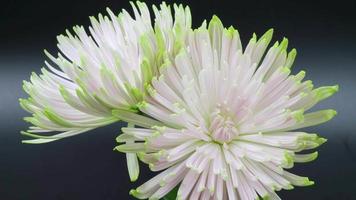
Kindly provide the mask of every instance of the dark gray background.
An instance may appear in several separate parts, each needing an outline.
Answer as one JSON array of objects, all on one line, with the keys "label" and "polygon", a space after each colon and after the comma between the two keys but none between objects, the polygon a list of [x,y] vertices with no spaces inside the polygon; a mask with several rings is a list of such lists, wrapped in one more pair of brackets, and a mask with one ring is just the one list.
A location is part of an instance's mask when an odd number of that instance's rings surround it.
[{"label": "dark gray background", "polygon": [[[52,52],[56,52],[56,43],[55,36],[75,25],[89,25],[88,16],[104,12],[107,6],[118,13],[121,8],[130,9],[128,2],[119,0],[62,1],[27,1],[14,0],[1,2],[0,19],[0,168],[0,200],[23,200],[27,199],[44,200],[98,199],[102,200],[121,199],[132,199],[128,195],[129,189],[148,179],[152,175],[144,166],[138,183],[130,184],[127,174],[124,155],[111,151],[115,144],[114,138],[118,135],[122,123],[106,127],[68,139],[44,145],[26,145],[19,143],[23,137],[18,133],[29,126],[21,118],[28,115],[19,108],[17,98],[26,96],[22,90],[22,80],[28,80],[32,71],[39,72],[45,58],[41,50],[45,48]],[[183,2],[190,5],[195,27],[204,19],[210,19],[213,14],[217,14],[226,26],[233,25],[237,27],[245,44],[254,31],[259,35],[269,28],[275,28],[274,40],[280,40],[284,35],[289,38],[291,47],[297,48],[298,52],[294,73],[304,68],[307,72],[307,78],[313,79],[315,86],[340,84],[340,92],[333,97],[321,103],[317,108],[336,108],[340,114],[329,123],[308,129],[328,138],[328,142],[319,148],[319,158],[312,163],[296,165],[292,172],[311,177],[316,183],[313,187],[297,188],[291,191],[283,191],[279,193],[283,199],[334,199],[351,200],[356,199],[356,138],[355,134],[356,106],[356,57],[356,10],[355,1],[314,2],[288,1],[275,2],[250,0],[233,2],[215,1],[201,1]]]}]

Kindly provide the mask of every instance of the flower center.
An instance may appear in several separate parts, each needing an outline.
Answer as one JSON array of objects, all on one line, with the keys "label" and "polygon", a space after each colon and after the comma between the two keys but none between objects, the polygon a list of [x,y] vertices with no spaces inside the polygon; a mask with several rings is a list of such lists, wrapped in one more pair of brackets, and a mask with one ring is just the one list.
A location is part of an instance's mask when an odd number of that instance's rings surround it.
[{"label": "flower center", "polygon": [[211,135],[210,135],[213,140],[219,143],[227,143],[234,139],[235,137],[239,135],[239,132],[235,125],[235,123],[233,119],[229,116],[224,114],[219,111],[212,114],[212,119],[211,124],[209,130]]}]

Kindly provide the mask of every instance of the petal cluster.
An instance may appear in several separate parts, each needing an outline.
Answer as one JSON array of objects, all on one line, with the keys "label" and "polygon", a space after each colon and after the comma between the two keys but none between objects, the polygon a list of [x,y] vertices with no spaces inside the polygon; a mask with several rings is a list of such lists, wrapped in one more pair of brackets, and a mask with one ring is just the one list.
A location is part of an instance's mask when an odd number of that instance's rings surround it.
[{"label": "petal cluster", "polygon": [[[190,12],[188,7],[174,5],[174,10],[172,14],[171,8],[164,3],[158,8],[153,6],[154,18],[152,22],[149,10],[144,3],[138,2],[132,5],[134,17],[124,10],[117,16],[107,9],[108,16],[99,15],[98,18],[90,17],[91,25],[88,30],[81,26],[74,26],[74,34],[67,30],[66,35],[58,35],[58,47],[60,51],[56,58],[46,51],[45,52],[50,61],[45,63],[47,67],[42,69],[40,76],[33,72],[30,81],[24,81],[24,89],[29,95],[29,99],[20,99],[20,103],[23,108],[32,114],[31,118],[26,116],[25,120],[33,124],[28,131],[21,133],[37,139],[23,141],[27,143],[44,143],[75,135],[102,126],[112,123],[119,120],[112,115],[112,109],[123,109],[137,112],[136,104],[142,100],[145,93],[144,85],[150,81],[152,77],[158,74],[158,68],[164,60],[174,56],[178,52],[186,32],[191,26],[191,19]],[[57,131],[58,134],[49,136],[41,133]]]},{"label": "petal cluster", "polygon": [[91,17],[91,26],[87,29],[76,25],[71,32],[58,36],[59,53],[56,57],[45,51],[49,60],[39,75],[33,72],[30,81],[24,81],[24,90],[29,94],[29,98],[20,100],[21,106],[33,115],[24,119],[33,125],[22,134],[36,139],[26,140],[22,142],[36,144],[50,142],[78,134],[122,120],[128,123],[116,140],[119,144],[115,149],[126,154],[131,181],[138,179],[139,169],[137,157],[154,171],[161,173],[129,193],[140,199],[159,199],[178,186],[177,199],[217,200],[234,199],[248,200],[261,198],[280,199],[275,191],[314,184],[307,178],[287,172],[296,163],[308,162],[317,158],[318,152],[304,151],[314,149],[327,140],[312,133],[302,132],[301,128],[317,125],[332,119],[337,113],[333,110],[309,111],[313,106],[337,92],[339,86],[327,86],[315,88],[310,80],[304,80],[306,72],[290,73],[296,54],[296,50],[287,51],[289,42],[286,38],[269,46],[274,30],[269,30],[259,38],[254,34],[247,45],[243,48],[238,31],[232,27],[226,28],[216,16],[196,29],[191,28],[191,15],[188,7],[174,5],[173,10],[163,2],[159,8],[154,6],[151,14],[145,3],[132,3],[133,17],[125,9],[117,16],[107,8],[108,16]]},{"label": "petal cluster", "polygon": [[291,189],[295,186],[305,186],[314,184],[308,178],[295,175],[287,171],[294,163],[312,161],[317,157],[317,153],[304,153],[300,151],[316,148],[327,140],[314,134],[302,132],[297,129],[315,125],[328,121],[337,113],[333,110],[309,111],[318,102],[329,97],[338,90],[338,86],[330,86],[314,88],[312,82],[304,79],[305,75],[304,71],[291,75],[291,67],[297,54],[295,50],[287,51],[288,42],[286,38],[267,49],[272,37],[273,30],[269,30],[259,38],[254,34],[246,47],[242,47],[238,32],[233,28],[224,28],[220,20],[215,15],[207,26],[205,22],[197,30],[188,30],[184,45],[173,59],[166,60],[159,69],[160,75],[155,77],[147,87],[148,95],[139,105],[139,110],[146,115],[134,114],[117,108],[113,114],[140,127],[130,127],[121,129],[123,133],[116,139],[121,144],[115,148],[120,152],[137,153],[141,161],[148,164],[152,171],[161,171],[158,175],[131,192],[133,196],[142,199],[160,199],[175,187],[179,186],[177,199],[232,199],[246,200],[262,198],[279,199],[275,192],[284,189]]}]

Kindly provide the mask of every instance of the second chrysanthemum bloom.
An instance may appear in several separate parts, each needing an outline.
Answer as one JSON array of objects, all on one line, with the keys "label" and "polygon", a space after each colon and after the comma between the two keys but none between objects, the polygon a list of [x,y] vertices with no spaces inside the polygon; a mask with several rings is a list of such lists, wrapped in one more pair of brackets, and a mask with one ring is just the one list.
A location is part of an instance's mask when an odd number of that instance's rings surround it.
[{"label": "second chrysanthemum bloom", "polygon": [[148,164],[153,171],[164,171],[130,193],[140,199],[160,199],[179,184],[178,199],[238,199],[247,200],[268,197],[272,199],[279,199],[275,192],[282,189],[291,189],[295,186],[306,186],[314,183],[307,178],[295,175],[284,170],[293,167],[294,162],[307,162],[317,158],[317,152],[304,154],[297,153],[303,150],[312,149],[325,142],[325,139],[312,134],[294,130],[319,124],[328,121],[337,113],[333,110],[327,110],[305,113],[318,102],[332,95],[338,90],[337,86],[314,88],[311,81],[303,81],[306,72],[302,71],[295,75],[290,75],[290,69],[295,59],[296,51],[287,52],[288,39],[283,39],[282,43],[277,42],[265,53],[272,36],[272,30],[267,31],[259,40],[255,34],[247,46],[243,50],[237,30],[231,27],[226,29],[217,17],[213,17],[207,28],[205,23],[196,30],[189,30],[185,45],[174,59],[167,60],[160,69],[160,76],[156,78],[146,87],[150,94],[138,108],[147,116],[137,115],[121,110],[113,111],[115,115],[142,128],[131,127],[122,129],[123,133],[116,139],[122,144],[115,148],[122,152],[138,154],[141,161]]}]

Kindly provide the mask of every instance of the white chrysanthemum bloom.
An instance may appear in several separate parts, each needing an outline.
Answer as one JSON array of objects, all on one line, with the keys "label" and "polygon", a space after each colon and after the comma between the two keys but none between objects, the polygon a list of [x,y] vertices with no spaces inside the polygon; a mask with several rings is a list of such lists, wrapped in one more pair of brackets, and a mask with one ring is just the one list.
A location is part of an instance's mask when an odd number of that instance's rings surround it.
[{"label": "white chrysanthemum bloom", "polygon": [[306,186],[314,183],[307,178],[295,175],[284,170],[292,167],[294,162],[307,162],[317,158],[317,152],[304,154],[299,154],[300,151],[315,148],[326,141],[317,135],[294,130],[319,124],[328,121],[337,113],[333,110],[325,110],[303,114],[317,103],[333,94],[338,90],[337,86],[314,88],[311,81],[302,81],[305,75],[304,71],[290,76],[290,69],[297,53],[294,49],[287,54],[287,38],[280,43],[277,42],[264,54],[272,36],[272,30],[268,31],[259,39],[254,35],[245,49],[242,48],[238,32],[233,28],[225,29],[217,17],[213,17],[207,29],[205,23],[197,30],[189,32],[186,43],[173,62],[166,62],[161,69],[161,75],[152,81],[149,91],[150,95],[139,107],[146,116],[139,115],[120,110],[115,111],[114,114],[140,127],[122,128],[123,134],[116,139],[122,144],[115,148],[122,152],[138,153],[140,160],[150,165],[150,170],[163,172],[129,193],[138,198],[160,199],[179,184],[177,199],[199,199],[206,200],[237,199],[246,200],[262,198],[279,199],[275,192],[282,189],[291,189],[295,186]]},{"label": "white chrysanthemum bloom", "polygon": [[[43,68],[41,76],[33,73],[30,82],[24,81],[24,89],[31,97],[27,99],[20,99],[20,103],[24,109],[33,114],[32,118],[26,116],[25,120],[33,124],[28,131],[21,133],[37,139],[26,140],[22,142],[33,144],[46,143],[85,132],[117,121],[119,119],[112,115],[112,109],[123,109],[133,111],[137,110],[136,104],[141,101],[144,95],[145,84],[150,81],[152,77],[158,73],[158,68],[164,60],[173,58],[184,40],[185,34],[191,27],[191,15],[188,7],[174,5],[174,13],[172,14],[170,6],[162,3],[159,9],[153,5],[154,16],[154,28],[152,25],[150,13],[145,3],[136,2],[137,7],[132,3],[134,18],[124,9],[117,17],[107,8],[110,17],[99,15],[98,19],[91,17],[91,26],[89,30],[90,34],[81,26],[74,26],[75,36],[68,31],[66,35],[58,35],[58,47],[61,51],[56,58],[45,52],[48,57],[58,68],[52,66],[49,62],[45,62],[49,70]],[[134,154],[128,154],[129,169],[138,162]],[[131,179],[135,180],[138,175],[138,171],[130,172]],[[52,136],[40,134],[54,131],[61,132]]]},{"label": "white chrysanthemum bloom", "polygon": [[[30,82],[24,81],[24,89],[31,97],[27,99],[20,99],[20,105],[34,115],[24,119],[35,125],[23,134],[39,139],[23,141],[27,143],[42,143],[49,142],[84,132],[117,121],[112,115],[112,110],[117,108],[136,111],[136,103],[142,101],[145,84],[158,72],[157,68],[161,65],[164,59],[168,59],[178,52],[185,33],[191,26],[191,18],[189,8],[175,5],[173,17],[170,7],[162,3],[160,9],[153,6],[155,18],[152,28],[150,13],[145,3],[137,2],[137,8],[133,3],[134,19],[124,9],[117,17],[108,9],[109,17],[100,15],[98,20],[91,16],[91,26],[88,34],[84,28],[79,26],[74,27],[75,36],[68,31],[66,35],[58,35],[58,46],[61,52],[56,58],[45,52],[48,57],[59,69],[54,68],[50,63],[45,62],[49,70],[43,67],[41,76],[33,73]],[[62,133],[51,136],[42,136],[38,133],[57,131]]]}]

